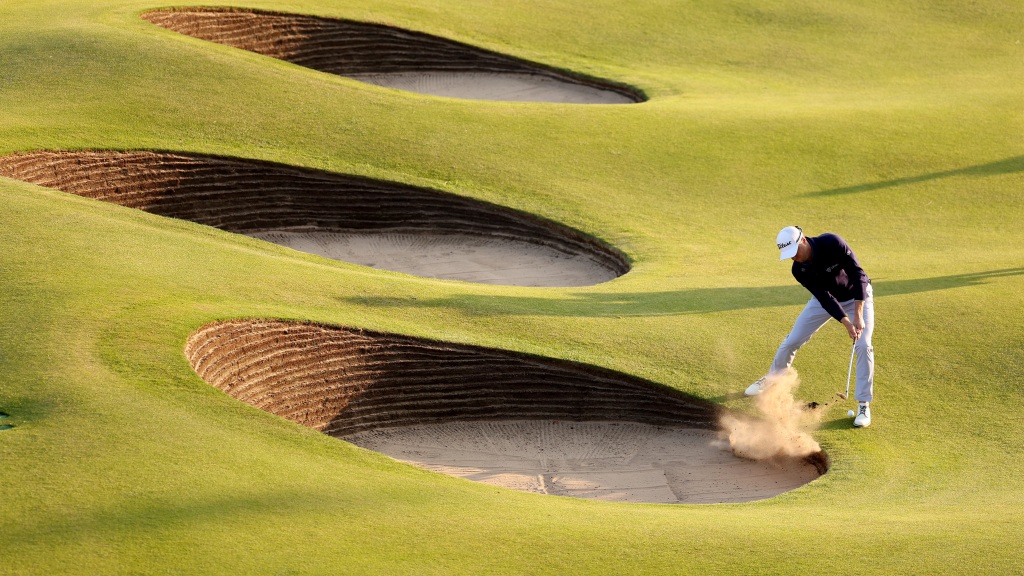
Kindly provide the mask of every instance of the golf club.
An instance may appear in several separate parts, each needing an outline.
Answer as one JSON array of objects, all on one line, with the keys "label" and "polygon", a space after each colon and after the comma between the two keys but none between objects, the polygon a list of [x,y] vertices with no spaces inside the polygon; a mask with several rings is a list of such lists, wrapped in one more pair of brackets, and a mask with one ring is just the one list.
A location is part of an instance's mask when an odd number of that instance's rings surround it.
[{"label": "golf club", "polygon": [[850,383],[850,379],[852,372],[852,367],[854,356],[856,341],[854,341],[851,350],[846,387],[846,393],[841,393],[837,392],[837,396],[844,400],[848,399]]}]

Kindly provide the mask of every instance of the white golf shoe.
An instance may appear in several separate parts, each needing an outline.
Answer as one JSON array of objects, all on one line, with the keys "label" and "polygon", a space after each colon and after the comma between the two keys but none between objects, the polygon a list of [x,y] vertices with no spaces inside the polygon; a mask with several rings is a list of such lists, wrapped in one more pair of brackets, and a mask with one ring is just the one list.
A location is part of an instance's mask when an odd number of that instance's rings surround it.
[{"label": "white golf shoe", "polygon": [[863,402],[859,404],[859,411],[854,421],[853,426],[859,428],[866,427],[871,424],[871,417],[869,405],[868,403]]},{"label": "white golf shoe", "polygon": [[760,395],[763,391],[767,389],[767,382],[766,377],[762,377],[746,388],[745,393],[744,391],[745,396],[755,396]]}]

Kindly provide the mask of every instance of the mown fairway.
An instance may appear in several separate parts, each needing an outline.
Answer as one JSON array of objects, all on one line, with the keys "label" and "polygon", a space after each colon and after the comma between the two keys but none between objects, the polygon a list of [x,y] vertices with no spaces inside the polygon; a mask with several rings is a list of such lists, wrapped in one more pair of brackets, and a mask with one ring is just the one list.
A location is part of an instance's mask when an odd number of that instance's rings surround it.
[{"label": "mown fairway", "polygon": [[[0,574],[224,573],[566,573],[993,573],[1020,573],[1024,515],[1021,398],[1024,376],[1024,8],[1018,0],[865,2],[613,1],[309,0],[228,2],[241,6],[386,23],[424,31],[536,61],[634,85],[651,100],[629,105],[516,104],[435,98],[379,88],[170,32],[139,19],[140,12],[167,4],[142,0],[7,0],[0,4],[0,154],[39,149],[153,149],[237,156],[381,178],[448,191],[539,214],[592,234],[630,256],[632,272],[590,288],[515,288],[430,280],[326,260],[248,238],[0,178],[0,407],[14,428],[0,433]],[[832,470],[816,482],[773,499],[742,505],[680,506],[610,504],[513,492],[425,472],[308,430],[235,401],[200,380],[182,354],[189,333],[214,320],[249,317],[311,320],[566,358],[633,374],[744,410],[748,405],[730,397],[763,373],[807,296],[778,261],[773,238],[785,224],[844,235],[875,282],[877,380],[872,427],[853,431],[842,407],[831,412],[816,437],[832,457]],[[805,399],[825,401],[845,384],[848,339],[835,322],[821,331],[796,359]]]}]

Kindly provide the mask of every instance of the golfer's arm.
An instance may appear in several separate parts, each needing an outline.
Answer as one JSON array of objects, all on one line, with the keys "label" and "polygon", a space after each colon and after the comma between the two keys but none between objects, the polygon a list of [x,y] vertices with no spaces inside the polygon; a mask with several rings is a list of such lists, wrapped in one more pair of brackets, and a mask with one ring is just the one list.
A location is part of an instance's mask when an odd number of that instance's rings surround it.
[{"label": "golfer's arm", "polygon": [[840,303],[830,294],[826,292],[817,292],[811,291],[814,296],[822,306],[824,310],[830,314],[833,318],[842,323],[846,318],[846,314]]},{"label": "golfer's arm", "polygon": [[849,329],[854,323],[855,318],[863,326],[863,308],[864,302],[861,300],[855,300],[855,307],[854,319],[849,318],[850,317],[844,315],[840,322]]}]

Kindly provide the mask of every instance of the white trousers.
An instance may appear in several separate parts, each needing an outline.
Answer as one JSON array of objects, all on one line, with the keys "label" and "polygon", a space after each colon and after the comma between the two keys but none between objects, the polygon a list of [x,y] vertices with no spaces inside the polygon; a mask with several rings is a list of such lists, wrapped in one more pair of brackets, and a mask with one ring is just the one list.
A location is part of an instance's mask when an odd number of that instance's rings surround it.
[{"label": "white trousers", "polygon": [[[812,297],[797,318],[791,331],[777,350],[771,369],[773,373],[782,371],[791,366],[798,350],[809,341],[812,336],[833,317]],[[856,386],[855,399],[860,402],[870,402],[873,396],[874,357],[872,343],[872,337],[874,325],[873,300],[872,286],[868,284],[863,307],[864,330],[854,346],[856,351]],[[851,299],[840,304],[850,319],[855,318],[855,300]]]}]

